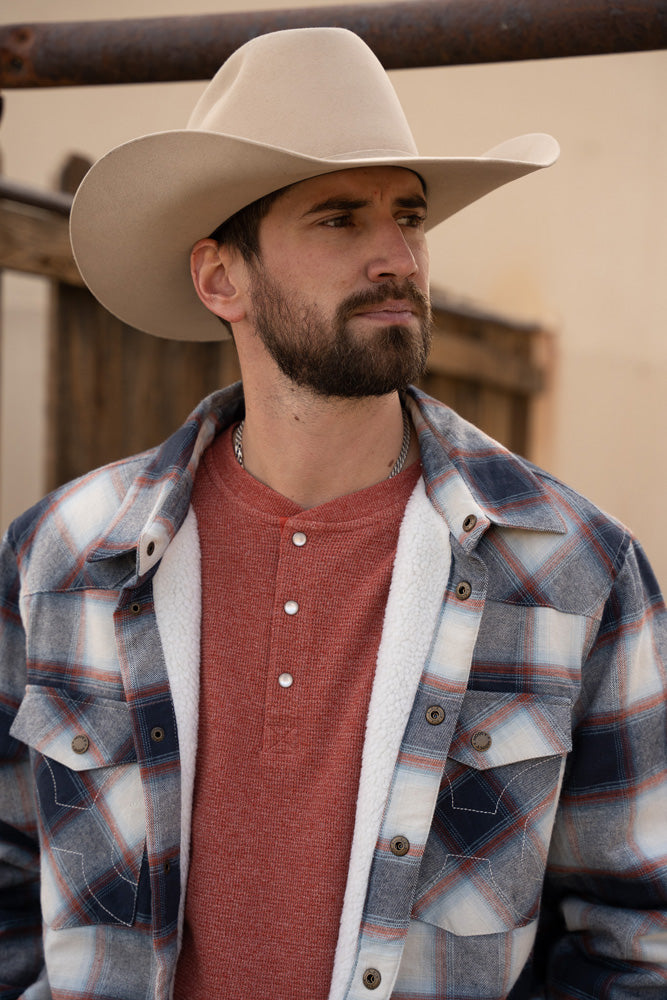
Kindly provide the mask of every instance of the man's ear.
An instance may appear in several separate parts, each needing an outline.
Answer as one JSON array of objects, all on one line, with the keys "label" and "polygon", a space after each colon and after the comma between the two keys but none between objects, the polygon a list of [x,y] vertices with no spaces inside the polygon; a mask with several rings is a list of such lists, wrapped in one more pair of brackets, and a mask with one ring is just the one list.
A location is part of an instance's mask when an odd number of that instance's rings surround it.
[{"label": "man's ear", "polygon": [[228,248],[209,238],[205,238],[198,241],[192,249],[190,260],[191,275],[195,289],[201,301],[211,312],[230,323],[239,323],[246,315],[246,303],[244,293],[245,283],[241,280],[244,268],[238,254],[231,254]]}]

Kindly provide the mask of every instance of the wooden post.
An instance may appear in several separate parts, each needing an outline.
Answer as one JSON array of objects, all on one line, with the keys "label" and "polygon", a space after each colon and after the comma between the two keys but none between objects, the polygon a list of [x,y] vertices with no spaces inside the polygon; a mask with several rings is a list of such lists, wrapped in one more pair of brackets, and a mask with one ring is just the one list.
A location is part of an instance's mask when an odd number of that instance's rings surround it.
[{"label": "wooden post", "polygon": [[538,443],[542,449],[544,442],[535,435],[535,427],[538,414],[538,401],[543,401],[551,387],[554,360],[550,333],[537,324],[519,323],[481,309],[455,302],[451,297],[435,291],[432,296],[435,325],[433,343],[426,372],[419,384],[425,391],[447,403],[460,414],[512,450],[533,458]]},{"label": "wooden post", "polygon": [[[160,442],[181,424],[202,397],[239,377],[235,351],[231,342],[194,343],[159,339],[128,326],[106,311],[85,288],[59,281],[55,286],[50,339],[48,401],[49,423],[47,480],[50,489],[100,465],[146,449]],[[89,164],[79,158],[70,158],[62,171],[62,187],[73,191]]]}]

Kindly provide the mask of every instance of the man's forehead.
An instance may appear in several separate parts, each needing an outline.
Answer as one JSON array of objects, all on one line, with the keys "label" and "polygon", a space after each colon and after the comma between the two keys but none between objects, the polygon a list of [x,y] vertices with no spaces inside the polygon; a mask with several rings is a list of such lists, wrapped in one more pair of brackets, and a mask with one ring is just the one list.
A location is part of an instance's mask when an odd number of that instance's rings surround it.
[{"label": "man's forehead", "polygon": [[314,197],[318,199],[323,195],[333,195],[369,191],[379,188],[384,192],[398,198],[406,197],[417,194],[426,197],[425,183],[417,173],[408,168],[388,165],[390,166],[356,167],[322,174],[291,185],[284,193],[294,201],[307,202]]}]

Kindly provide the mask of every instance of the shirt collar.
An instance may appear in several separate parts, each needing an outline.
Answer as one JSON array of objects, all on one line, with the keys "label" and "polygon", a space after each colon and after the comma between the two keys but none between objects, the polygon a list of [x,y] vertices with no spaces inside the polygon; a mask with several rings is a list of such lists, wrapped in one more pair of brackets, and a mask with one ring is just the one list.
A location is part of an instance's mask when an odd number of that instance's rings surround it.
[{"label": "shirt collar", "polygon": [[419,440],[425,485],[432,502],[445,518],[453,534],[466,547],[475,543],[490,523],[505,527],[563,534],[567,528],[550,496],[543,475],[526,460],[512,453],[447,407],[411,386],[406,399]]},{"label": "shirt collar", "polygon": [[205,398],[180,428],[155,450],[132,483],[120,507],[87,555],[86,561],[92,574],[108,576],[101,564],[120,557],[127,577],[128,554],[135,553],[134,573],[124,582],[130,585],[144,578],[159,562],[164,552],[183,522],[188,510],[197,467],[204,451],[219,431],[244,415],[244,405],[241,384],[237,383]]},{"label": "shirt collar", "polygon": [[[462,545],[474,544],[489,524],[547,532],[564,533],[565,526],[540,478],[527,461],[511,453],[447,407],[413,387],[409,387],[406,401],[418,434],[423,472],[428,495]],[[243,416],[244,404],[241,382],[205,397],[185,423],[156,450],[132,483],[120,508],[87,555],[88,571],[108,579],[103,563],[120,559],[127,585],[143,579],[157,564],[187,515],[196,470],[203,452],[219,432]],[[132,556],[133,571],[127,578],[128,556]]]}]

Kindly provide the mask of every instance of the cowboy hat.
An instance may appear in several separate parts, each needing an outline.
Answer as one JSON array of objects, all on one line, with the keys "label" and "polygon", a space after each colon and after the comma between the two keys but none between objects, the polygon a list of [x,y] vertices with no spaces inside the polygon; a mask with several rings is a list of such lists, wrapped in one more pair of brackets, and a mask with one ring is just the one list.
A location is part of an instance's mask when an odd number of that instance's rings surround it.
[{"label": "cowboy hat", "polygon": [[429,228],[498,187],[555,161],[559,147],[552,137],[540,134],[516,137],[479,157],[420,157],[399,101],[384,68],[366,44],[353,32],[336,28],[289,29],[256,37],[235,51],[204,90],[185,129],[146,135],[111,150],[91,167],[76,193],[69,226],[74,255],[84,281],[102,304],[128,324],[162,337],[189,340],[215,340],[226,336],[224,326],[199,302],[190,277],[189,258],[192,245],[246,205],[285,186],[325,173],[362,166],[396,165],[414,170],[426,184]]}]

